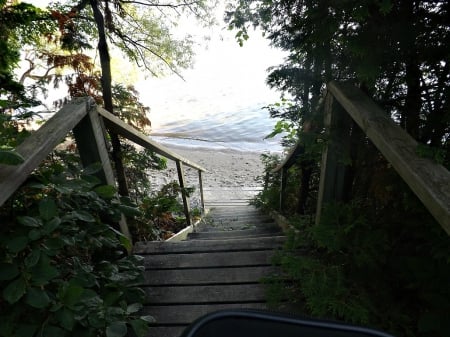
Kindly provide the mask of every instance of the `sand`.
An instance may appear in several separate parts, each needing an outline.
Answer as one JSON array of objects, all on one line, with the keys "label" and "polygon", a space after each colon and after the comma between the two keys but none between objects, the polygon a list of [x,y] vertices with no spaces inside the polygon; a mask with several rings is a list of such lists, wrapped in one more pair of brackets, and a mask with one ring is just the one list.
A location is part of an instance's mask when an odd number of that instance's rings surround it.
[{"label": "sand", "polygon": [[[244,152],[229,150],[200,149],[196,148],[190,149],[181,147],[167,146],[172,151],[177,153],[190,161],[200,165],[207,170],[202,174],[205,203],[207,207],[219,204],[224,204],[247,203],[262,187],[261,179],[257,179],[263,175],[264,167],[260,158],[261,153],[251,152]],[[155,177],[155,183],[160,186],[163,184],[173,180],[178,180],[176,167],[173,161],[168,160],[168,168]],[[198,171],[185,166],[185,173],[187,185],[196,188],[196,192],[199,190],[198,177]],[[199,193],[194,193],[191,199],[191,206],[196,207],[199,205]]]}]

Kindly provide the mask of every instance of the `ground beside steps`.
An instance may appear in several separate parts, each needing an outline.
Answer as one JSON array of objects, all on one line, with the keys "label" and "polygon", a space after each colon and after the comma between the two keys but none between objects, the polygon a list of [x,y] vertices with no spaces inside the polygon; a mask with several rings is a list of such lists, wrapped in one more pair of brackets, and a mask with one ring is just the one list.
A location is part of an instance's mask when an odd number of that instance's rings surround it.
[{"label": "ground beside steps", "polygon": [[147,293],[148,300],[142,313],[152,315],[156,320],[156,324],[152,326],[148,336],[159,337],[172,337],[179,336],[186,326],[202,315],[216,310],[234,308],[252,308],[261,309],[266,308],[266,299],[264,286],[260,282],[263,277],[267,276],[275,270],[271,265],[270,260],[276,249],[283,245],[284,239],[279,229],[270,218],[262,215],[253,207],[244,205],[235,205],[231,206],[216,206],[200,224],[194,233],[189,234],[188,239],[180,242],[152,242],[136,245],[135,252],[145,257],[145,284],[143,288]]}]

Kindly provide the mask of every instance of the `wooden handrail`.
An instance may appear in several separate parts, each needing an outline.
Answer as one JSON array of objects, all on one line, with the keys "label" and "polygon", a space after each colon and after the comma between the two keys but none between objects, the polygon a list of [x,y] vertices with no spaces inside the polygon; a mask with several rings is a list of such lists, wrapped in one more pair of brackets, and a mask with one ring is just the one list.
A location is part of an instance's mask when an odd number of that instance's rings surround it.
[{"label": "wooden handrail", "polygon": [[[145,135],[125,123],[101,107],[96,106],[91,97],[76,98],[67,104],[16,148],[17,152],[24,158],[24,162],[16,166],[0,165],[0,206],[4,204],[26,179],[31,173],[64,138],[70,131],[74,130],[75,139],[77,143],[83,165],[87,165],[93,162],[101,162],[103,170],[100,175],[104,184],[115,184],[105,144],[103,123],[107,125],[112,131],[158,154],[176,162],[179,176],[184,178],[180,183],[187,224],[191,224],[188,198],[185,189],[183,164],[199,171],[201,201],[204,206],[204,201],[201,172],[207,172],[203,167],[173,152],[161,145],[151,140]],[[121,226],[122,231],[127,232],[128,228]]]},{"label": "wooden handrail", "polygon": [[320,221],[320,214],[324,204],[331,201],[341,200],[343,193],[343,166],[338,157],[349,150],[348,138],[349,116],[354,120],[421,201],[446,232],[450,235],[450,173],[446,168],[427,158],[420,157],[417,153],[418,144],[406,131],[401,128],[372,100],[359,89],[348,83],[333,82],[328,83],[325,104],[325,126],[329,135],[329,142],[323,154],[316,218],[316,222]]},{"label": "wooden handrail", "polygon": [[0,165],[0,207],[8,199],[27,178],[30,174],[64,138],[86,115],[93,103],[92,99],[79,98],[73,100],[67,104],[37,130],[27,138],[16,148],[16,152],[24,158],[24,162],[16,166]]},{"label": "wooden handrail", "polygon": [[135,143],[151,150],[158,154],[176,162],[177,161],[181,161],[185,165],[205,173],[206,169],[199,165],[190,161],[187,159],[173,152],[167,148],[150,139],[149,136],[143,134],[127,124],[106,110],[100,107],[97,107],[97,111],[104,119],[106,126],[116,133],[130,140]]}]

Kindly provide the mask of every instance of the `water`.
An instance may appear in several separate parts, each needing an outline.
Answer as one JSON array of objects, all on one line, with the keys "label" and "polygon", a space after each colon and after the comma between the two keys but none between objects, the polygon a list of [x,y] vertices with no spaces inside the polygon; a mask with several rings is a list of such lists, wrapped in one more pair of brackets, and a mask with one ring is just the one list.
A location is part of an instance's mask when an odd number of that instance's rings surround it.
[{"label": "water", "polygon": [[277,120],[272,119],[262,105],[255,105],[241,108],[221,111],[214,113],[193,114],[195,118],[184,118],[183,116],[165,121],[160,121],[151,134],[151,138],[164,144],[188,147],[223,149],[256,152],[281,152],[281,148],[278,137],[273,139],[264,139],[272,130]]}]

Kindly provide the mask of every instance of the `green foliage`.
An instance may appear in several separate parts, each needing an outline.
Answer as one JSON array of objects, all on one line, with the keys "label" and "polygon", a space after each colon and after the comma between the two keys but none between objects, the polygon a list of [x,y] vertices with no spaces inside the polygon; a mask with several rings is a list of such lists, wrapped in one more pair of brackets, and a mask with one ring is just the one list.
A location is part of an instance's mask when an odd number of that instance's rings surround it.
[{"label": "green foliage", "polygon": [[[446,234],[424,214],[424,212],[415,202],[411,217],[421,218],[422,225],[411,222],[404,226],[399,218],[395,222],[385,223],[378,221],[378,216],[371,205],[364,202],[353,202],[348,204],[330,204],[324,209],[320,224],[315,225],[309,217],[291,218],[291,224],[295,226],[282,252],[276,257],[274,262],[281,265],[284,273],[275,283],[271,283],[271,293],[276,293],[279,299],[286,298],[292,299],[299,313],[324,318],[338,319],[359,324],[375,326],[388,331],[397,336],[445,336],[450,332],[448,312],[450,296],[450,292],[447,286],[450,275],[448,268],[450,247]],[[286,287],[286,279],[291,281]]]},{"label": "green foliage", "polygon": [[32,176],[22,189],[17,192],[13,200],[1,209],[2,225],[0,239],[0,286],[2,290],[0,302],[1,336],[124,336],[131,328],[139,337],[146,334],[145,328],[150,317],[139,317],[138,313],[146,294],[137,286],[143,279],[143,259],[134,255],[127,255],[124,244],[127,239],[114,228],[124,206],[132,208],[111,197],[117,192],[110,186],[101,186],[96,178],[90,175],[75,175],[69,167],[58,160],[50,160]]},{"label": "green foliage", "polygon": [[167,160],[156,155],[153,151],[146,149],[139,149],[135,146],[127,142],[122,142],[122,158],[125,168],[125,172],[128,179],[128,184],[130,196],[135,202],[139,202],[152,193],[153,186],[152,183],[152,178],[150,173],[154,170],[158,171],[163,170],[167,167]]},{"label": "green foliage", "polygon": [[260,158],[264,165],[264,170],[263,175],[256,178],[259,183],[264,186],[264,189],[255,196],[251,202],[254,205],[259,208],[268,209],[278,209],[279,205],[280,183],[280,173],[273,173],[272,170],[276,168],[280,163],[281,159],[278,155],[274,154],[269,154],[263,153]]},{"label": "green foliage", "polygon": [[[135,237],[139,240],[144,241],[162,239],[167,239],[173,234],[186,227],[186,220],[183,211],[184,209],[180,199],[181,188],[177,182],[173,181],[161,187],[159,191],[153,192],[148,196],[143,198],[140,207],[142,215],[131,227]],[[192,188],[186,188],[185,191],[188,196],[195,190]]]},{"label": "green foliage", "polygon": [[15,152],[12,148],[4,147],[0,147],[0,164],[13,165],[17,165],[23,163],[24,159],[19,153]]},{"label": "green foliage", "polygon": [[15,79],[14,70],[18,65],[20,58],[20,50],[26,44],[33,43],[42,36],[51,32],[53,28],[51,23],[46,22],[47,14],[30,4],[19,2],[2,2],[0,5],[0,102],[0,113],[14,109],[19,109],[28,107],[38,104],[33,95],[33,90],[26,91],[24,85]]}]

